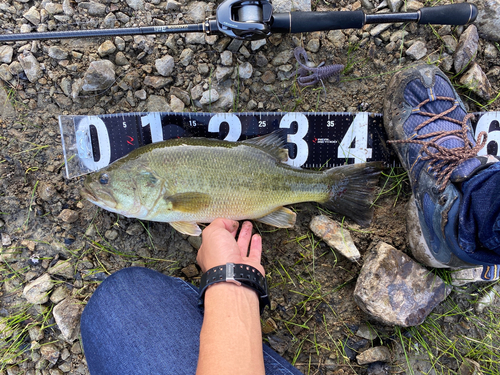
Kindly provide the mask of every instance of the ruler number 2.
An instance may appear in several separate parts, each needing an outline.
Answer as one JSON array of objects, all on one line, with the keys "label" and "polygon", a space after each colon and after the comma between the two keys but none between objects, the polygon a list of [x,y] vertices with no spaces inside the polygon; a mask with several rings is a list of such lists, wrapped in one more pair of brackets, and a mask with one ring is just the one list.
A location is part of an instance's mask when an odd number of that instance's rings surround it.
[{"label": "ruler number 2", "polygon": [[[281,128],[289,128],[293,122],[296,122],[298,128],[296,134],[288,134],[287,139],[287,143],[292,143],[296,145],[297,149],[297,153],[295,158],[289,158],[286,163],[293,166],[299,167],[306,162],[309,154],[309,150],[307,142],[303,138],[307,135],[309,128],[309,124],[305,115],[301,113],[287,113],[281,120],[279,126]],[[210,120],[208,126],[208,132],[219,133],[221,124],[225,122],[229,125],[229,131],[224,140],[234,142],[238,141],[242,132],[242,125],[240,119],[234,114],[219,113],[214,115]],[[259,122],[259,126],[263,122]]]}]

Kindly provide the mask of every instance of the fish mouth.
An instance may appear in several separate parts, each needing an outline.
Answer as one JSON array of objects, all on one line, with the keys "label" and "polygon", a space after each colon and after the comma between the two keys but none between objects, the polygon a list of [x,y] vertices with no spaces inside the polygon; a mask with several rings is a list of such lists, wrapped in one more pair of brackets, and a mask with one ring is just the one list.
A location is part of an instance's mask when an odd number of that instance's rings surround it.
[{"label": "fish mouth", "polygon": [[90,188],[84,185],[84,186],[81,190],[82,197],[88,200],[92,203],[100,207],[107,209],[115,209],[117,205],[117,201],[112,195],[105,191],[101,191]]},{"label": "fish mouth", "polygon": [[92,192],[92,191],[85,187],[83,187],[80,192],[82,197],[92,202],[93,204],[97,199],[97,198]]}]

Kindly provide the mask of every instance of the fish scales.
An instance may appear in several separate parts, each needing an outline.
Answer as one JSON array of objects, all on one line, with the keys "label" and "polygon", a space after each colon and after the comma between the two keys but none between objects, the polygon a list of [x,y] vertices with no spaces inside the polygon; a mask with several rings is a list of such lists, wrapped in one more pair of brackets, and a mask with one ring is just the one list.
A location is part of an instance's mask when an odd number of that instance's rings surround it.
[{"label": "fish scales", "polygon": [[278,227],[292,227],[295,222],[296,213],[282,206],[309,201],[318,202],[335,211],[349,216],[364,226],[372,219],[371,200],[381,167],[379,163],[358,164],[334,168],[321,172],[294,168],[284,163],[283,140],[276,134],[272,134],[237,143],[201,138],[175,139],[141,147],[103,169],[88,176],[85,181],[82,196],[98,206],[125,216],[154,221],[169,222],[176,230],[192,235],[198,235],[202,232],[196,223],[209,223],[219,216],[236,220],[253,219]]},{"label": "fish scales", "polygon": [[186,216],[185,219],[203,222],[220,216],[237,220],[258,218],[281,206],[306,201],[325,201],[328,197],[328,186],[320,174],[289,167],[259,148],[244,144],[232,144],[227,148],[225,142],[214,141],[204,144],[188,144],[155,149],[147,155],[148,163],[167,184],[166,189],[170,195],[194,191],[208,193],[211,198],[211,203],[207,208]]}]

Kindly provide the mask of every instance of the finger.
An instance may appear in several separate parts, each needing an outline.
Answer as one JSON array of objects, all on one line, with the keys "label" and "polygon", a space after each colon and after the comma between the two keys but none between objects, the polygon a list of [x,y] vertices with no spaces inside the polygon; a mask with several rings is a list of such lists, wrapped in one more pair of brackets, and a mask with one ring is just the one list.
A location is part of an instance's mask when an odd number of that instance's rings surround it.
[{"label": "finger", "polygon": [[250,242],[252,235],[252,223],[248,221],[245,221],[242,226],[237,240],[238,248],[239,246],[241,256],[243,257],[247,257]]},{"label": "finger", "polygon": [[251,239],[250,247],[250,251],[248,257],[251,260],[256,262],[261,263],[262,249],[262,239],[260,235],[256,234],[254,234]]},{"label": "finger", "polygon": [[221,218],[217,218],[209,225],[203,230],[203,234],[209,235],[210,234],[219,229],[224,229],[228,231],[234,236],[236,235],[239,224],[238,222],[233,220]]}]

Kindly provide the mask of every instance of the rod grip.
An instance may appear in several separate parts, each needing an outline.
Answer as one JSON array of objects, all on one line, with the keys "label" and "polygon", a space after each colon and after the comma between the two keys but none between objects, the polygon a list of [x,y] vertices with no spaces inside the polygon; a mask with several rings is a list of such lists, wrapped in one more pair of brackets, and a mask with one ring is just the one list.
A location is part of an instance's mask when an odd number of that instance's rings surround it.
[{"label": "rod grip", "polygon": [[355,11],[320,12],[296,12],[277,14],[273,15],[273,22],[271,26],[271,31],[281,33],[298,33],[305,32],[324,31],[340,29],[348,29],[352,28],[359,29],[365,24],[365,13],[361,10]]},{"label": "rod grip", "polygon": [[419,10],[420,15],[419,24],[431,24],[454,25],[464,25],[475,20],[478,14],[478,10],[476,5],[468,3],[455,3],[457,4],[452,4],[433,7],[426,7]]}]

